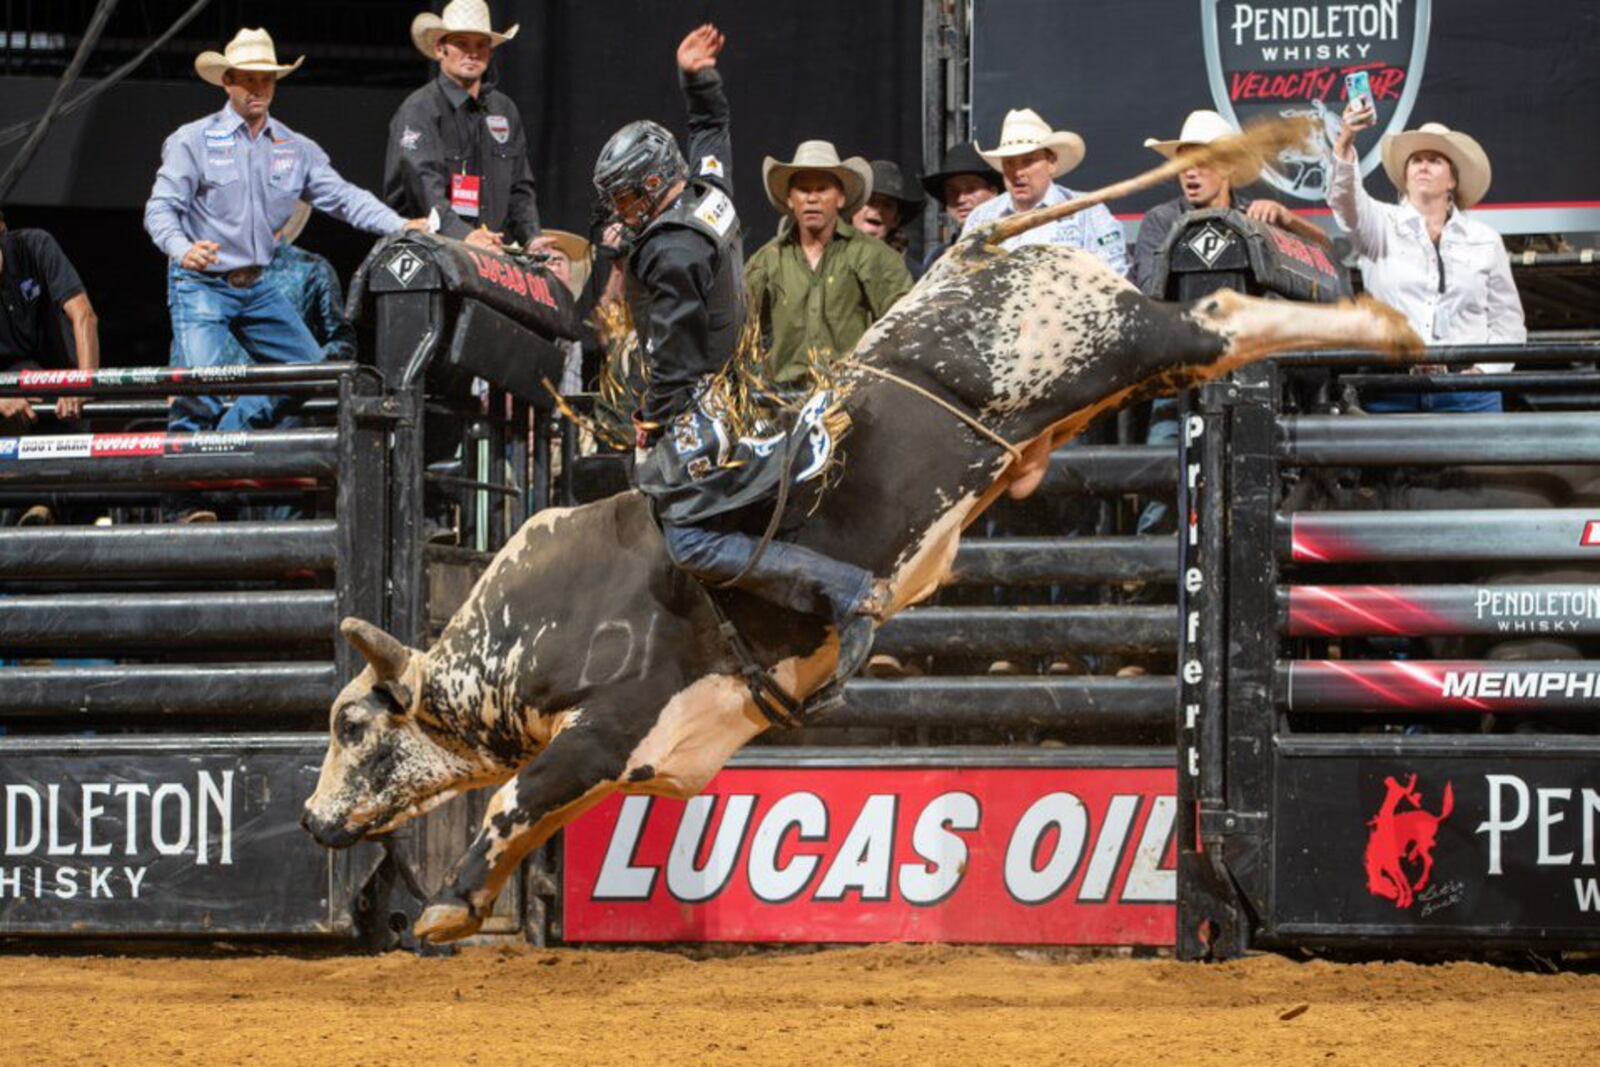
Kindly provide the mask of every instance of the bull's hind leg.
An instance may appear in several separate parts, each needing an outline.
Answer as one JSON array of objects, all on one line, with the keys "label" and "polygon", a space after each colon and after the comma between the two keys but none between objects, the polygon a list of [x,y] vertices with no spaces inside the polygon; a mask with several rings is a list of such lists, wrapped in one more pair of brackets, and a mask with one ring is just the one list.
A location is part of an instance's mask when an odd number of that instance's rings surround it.
[{"label": "bull's hind leg", "polygon": [[617,788],[632,744],[630,740],[581,722],[557,735],[544,752],[493,795],[479,833],[452,869],[446,883],[414,926],[416,935],[436,944],[473,935],[482,925],[501,891],[522,860],[554,834]]}]

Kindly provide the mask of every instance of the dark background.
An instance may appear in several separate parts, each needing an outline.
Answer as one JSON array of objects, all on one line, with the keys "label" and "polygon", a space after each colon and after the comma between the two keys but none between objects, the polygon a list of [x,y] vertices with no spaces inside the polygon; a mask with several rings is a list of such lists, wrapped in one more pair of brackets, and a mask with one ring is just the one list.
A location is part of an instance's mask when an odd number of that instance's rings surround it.
[{"label": "dark background", "polygon": [[802,139],[831,139],[841,154],[893,159],[914,170],[921,164],[921,0],[809,0],[805,2],[663,2],[659,0],[517,0],[493,5],[504,22],[521,22],[520,36],[503,48],[501,87],[517,101],[530,131],[530,150],[540,182],[540,205],[548,225],[581,230],[588,219],[592,165],[605,140],[623,123],[650,117],[685,137],[684,108],[676,82],[675,47],[686,31],[705,21],[715,22],[729,40],[720,63],[732,109],[736,200],[750,253],[773,234],[777,217],[761,190],[761,161],[766,154],[787,160]]},{"label": "dark background", "polygon": [[[590,216],[592,164],[603,142],[619,125],[651,117],[684,135],[684,111],[675,76],[676,43],[694,26],[712,20],[728,35],[722,68],[733,108],[734,179],[749,252],[773,234],[777,217],[761,192],[760,165],[765,154],[788,158],[801,139],[831,138],[843,154],[896,159],[915,171],[921,146],[921,0],[811,0],[806,4],[651,0],[499,0],[491,3],[495,29],[521,23],[518,37],[498,50],[493,76],[523,111],[545,224],[583,231]],[[223,93],[194,76],[191,61],[200,49],[220,49],[238,26],[266,26],[283,61],[305,53],[306,65],[282,82],[272,113],[323,145],[347,179],[371,189],[379,189],[388,118],[407,94],[435,73],[410,43],[409,22],[430,5],[393,0],[217,0],[163,53],[89,107],[57,124],[5,207],[10,227],[44,227],[56,235],[81,273],[100,316],[107,365],[164,364],[169,336],[165,299],[165,262],[142,230],[142,207],[159,162],[160,143],[173,128],[223,106]],[[0,47],[0,127],[40,114],[95,5],[81,0],[52,0],[21,12],[0,4],[0,15],[32,18],[31,30],[59,34],[63,46],[49,55]],[[80,86],[136,53],[188,6],[187,0],[124,0]],[[373,240],[322,215],[315,215],[299,244],[331,258],[346,283]],[[0,167],[15,153],[15,144],[0,148]]]}]

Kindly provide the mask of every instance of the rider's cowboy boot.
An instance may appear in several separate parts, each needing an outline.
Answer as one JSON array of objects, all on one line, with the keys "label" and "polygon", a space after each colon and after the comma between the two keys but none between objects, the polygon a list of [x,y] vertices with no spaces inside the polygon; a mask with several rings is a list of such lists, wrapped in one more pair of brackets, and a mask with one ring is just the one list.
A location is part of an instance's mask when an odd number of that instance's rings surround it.
[{"label": "rider's cowboy boot", "polygon": [[871,653],[876,623],[884,618],[892,600],[888,583],[881,580],[875,582],[871,593],[850,617],[838,624],[839,655],[833,676],[826,684],[806,699],[805,708],[808,714],[821,714],[834,710],[843,703],[845,683],[861,669]]}]

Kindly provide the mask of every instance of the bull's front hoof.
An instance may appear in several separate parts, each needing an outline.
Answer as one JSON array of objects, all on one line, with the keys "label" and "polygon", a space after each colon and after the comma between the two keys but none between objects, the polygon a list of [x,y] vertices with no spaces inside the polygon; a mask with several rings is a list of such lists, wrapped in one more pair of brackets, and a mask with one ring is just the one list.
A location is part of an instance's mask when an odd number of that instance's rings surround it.
[{"label": "bull's front hoof", "polygon": [[474,916],[469,908],[461,904],[432,904],[423,913],[414,926],[415,936],[434,944],[441,944],[466,938],[478,932],[483,922],[481,918]]}]

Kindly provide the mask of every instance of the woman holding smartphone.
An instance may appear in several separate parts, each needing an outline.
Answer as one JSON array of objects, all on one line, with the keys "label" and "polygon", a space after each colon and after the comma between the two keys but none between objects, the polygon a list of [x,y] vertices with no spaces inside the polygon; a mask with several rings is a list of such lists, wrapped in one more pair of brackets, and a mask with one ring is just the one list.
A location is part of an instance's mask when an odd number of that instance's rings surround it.
[{"label": "woman holding smartphone", "polygon": [[[1485,196],[1492,177],[1488,157],[1475,139],[1435,123],[1383,138],[1381,150],[1385,171],[1400,193],[1398,203],[1382,203],[1370,197],[1361,185],[1354,139],[1376,121],[1369,98],[1354,100],[1343,116],[1343,126],[1336,143],[1327,199],[1340,226],[1351,235],[1367,292],[1400,311],[1429,344],[1520,343],[1526,339],[1523,311],[1502,239],[1494,229],[1466,213]],[[1499,392],[1386,394],[1368,399],[1368,412],[1429,411],[1501,411]],[[1464,373],[1504,371],[1513,363],[1477,364]]]}]

